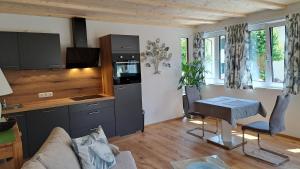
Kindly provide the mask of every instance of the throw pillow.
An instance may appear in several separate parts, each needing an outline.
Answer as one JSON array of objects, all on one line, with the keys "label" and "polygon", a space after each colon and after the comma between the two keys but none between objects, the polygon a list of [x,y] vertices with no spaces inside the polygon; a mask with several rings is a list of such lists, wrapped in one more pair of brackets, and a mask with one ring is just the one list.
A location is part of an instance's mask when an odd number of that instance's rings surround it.
[{"label": "throw pillow", "polygon": [[74,149],[77,155],[79,156],[81,164],[83,169],[109,169],[113,167],[116,163],[116,161],[113,153],[108,143],[107,139],[101,126],[99,126],[99,128],[94,132],[89,135],[78,138],[72,140]]}]

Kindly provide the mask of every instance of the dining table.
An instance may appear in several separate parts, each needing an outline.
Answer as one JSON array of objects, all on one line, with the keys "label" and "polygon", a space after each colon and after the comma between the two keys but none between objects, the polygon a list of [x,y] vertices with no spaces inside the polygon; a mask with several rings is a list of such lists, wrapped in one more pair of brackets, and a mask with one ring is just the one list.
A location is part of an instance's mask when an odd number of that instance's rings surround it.
[{"label": "dining table", "polygon": [[200,113],[205,116],[217,118],[221,124],[221,133],[211,137],[207,139],[207,142],[217,145],[229,150],[233,149],[242,145],[243,143],[241,137],[237,136],[232,133],[232,129],[237,127],[237,120],[257,115],[260,115],[266,118],[267,114],[261,102],[257,100],[244,99],[232,97],[220,96],[218,97],[210,98],[206,99],[198,100],[194,102],[194,107],[195,111]]}]

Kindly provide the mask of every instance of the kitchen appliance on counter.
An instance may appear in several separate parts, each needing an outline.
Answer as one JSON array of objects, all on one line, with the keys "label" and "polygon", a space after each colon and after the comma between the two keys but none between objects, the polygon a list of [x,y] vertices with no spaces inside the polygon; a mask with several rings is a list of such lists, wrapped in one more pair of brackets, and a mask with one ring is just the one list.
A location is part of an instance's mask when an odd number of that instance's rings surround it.
[{"label": "kitchen appliance on counter", "polygon": [[141,83],[141,79],[140,62],[140,55],[138,54],[113,54],[113,79],[114,85],[119,85],[135,83]]}]

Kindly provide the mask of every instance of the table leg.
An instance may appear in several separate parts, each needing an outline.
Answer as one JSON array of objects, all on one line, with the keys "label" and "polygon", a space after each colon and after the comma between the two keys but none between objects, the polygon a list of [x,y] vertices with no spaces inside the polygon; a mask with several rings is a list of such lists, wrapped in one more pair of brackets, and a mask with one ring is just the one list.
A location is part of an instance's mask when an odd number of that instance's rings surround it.
[{"label": "table leg", "polygon": [[229,150],[236,148],[242,145],[242,139],[243,138],[232,135],[232,125],[231,125],[226,121],[225,120],[221,120],[221,134],[212,137],[207,140],[208,142],[222,147]]}]

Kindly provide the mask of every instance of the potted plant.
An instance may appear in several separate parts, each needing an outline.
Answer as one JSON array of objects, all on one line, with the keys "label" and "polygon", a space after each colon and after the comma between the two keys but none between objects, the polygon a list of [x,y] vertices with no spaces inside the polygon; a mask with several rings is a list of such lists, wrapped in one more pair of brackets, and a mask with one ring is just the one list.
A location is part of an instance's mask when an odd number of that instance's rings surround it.
[{"label": "potted plant", "polygon": [[[178,90],[182,89],[183,87],[190,86],[196,86],[200,92],[200,90],[201,86],[205,85],[205,74],[206,72],[205,67],[203,63],[200,59],[195,59],[190,63],[182,63],[182,75],[179,81],[178,88]],[[188,108],[188,104],[186,95],[183,95],[183,106],[185,114],[186,117],[190,118],[188,114],[187,115]]]}]

